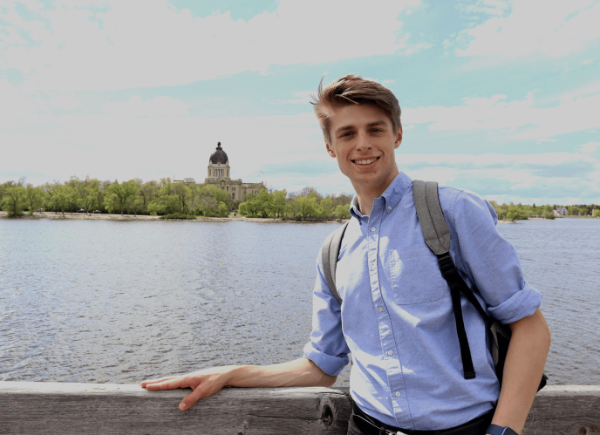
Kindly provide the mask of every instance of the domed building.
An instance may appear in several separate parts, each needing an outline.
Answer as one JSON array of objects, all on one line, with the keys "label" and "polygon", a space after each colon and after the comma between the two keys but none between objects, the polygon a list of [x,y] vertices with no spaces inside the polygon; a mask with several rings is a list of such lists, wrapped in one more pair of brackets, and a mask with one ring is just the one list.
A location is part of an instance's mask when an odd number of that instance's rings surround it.
[{"label": "domed building", "polygon": [[[244,183],[241,179],[233,180],[230,177],[230,168],[228,155],[223,149],[220,142],[218,142],[216,149],[210,156],[209,160],[207,176],[203,185],[213,184],[228,192],[234,202],[243,202],[248,194],[257,194],[266,187],[262,182],[256,183]],[[174,180],[174,182],[182,182],[186,184],[196,184],[194,180],[190,178],[180,180]]]}]

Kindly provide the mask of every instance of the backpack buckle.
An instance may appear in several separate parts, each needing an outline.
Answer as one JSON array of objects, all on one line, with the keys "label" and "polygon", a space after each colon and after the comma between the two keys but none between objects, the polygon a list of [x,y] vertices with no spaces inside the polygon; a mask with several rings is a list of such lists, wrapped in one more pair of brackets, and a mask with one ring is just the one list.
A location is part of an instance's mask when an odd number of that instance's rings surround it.
[{"label": "backpack buckle", "polygon": [[456,269],[454,263],[451,258],[448,251],[445,253],[438,256],[438,262],[440,270],[443,276],[448,276],[456,273]]}]

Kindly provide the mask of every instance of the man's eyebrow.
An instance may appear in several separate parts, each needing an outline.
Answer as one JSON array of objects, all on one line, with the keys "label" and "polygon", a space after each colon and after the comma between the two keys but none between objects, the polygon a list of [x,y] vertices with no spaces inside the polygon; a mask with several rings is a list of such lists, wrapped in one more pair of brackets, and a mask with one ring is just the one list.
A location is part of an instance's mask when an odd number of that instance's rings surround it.
[{"label": "man's eyebrow", "polygon": [[384,120],[376,120],[378,121],[374,121],[368,124],[368,127],[370,127],[384,125],[386,124]]},{"label": "man's eyebrow", "polygon": [[352,125],[346,125],[337,128],[334,133],[337,134],[341,132],[354,129],[354,126]]},{"label": "man's eyebrow", "polygon": [[[356,127],[353,125],[345,125],[337,128],[333,133],[338,134],[344,131],[346,131],[354,129]],[[384,125],[387,123],[383,120],[377,120],[367,124],[367,127],[371,127]]]}]

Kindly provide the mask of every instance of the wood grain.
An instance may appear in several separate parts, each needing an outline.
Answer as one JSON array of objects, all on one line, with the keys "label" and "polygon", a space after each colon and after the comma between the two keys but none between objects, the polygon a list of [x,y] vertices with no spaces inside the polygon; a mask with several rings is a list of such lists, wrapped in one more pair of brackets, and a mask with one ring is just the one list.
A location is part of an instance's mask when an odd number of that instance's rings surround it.
[{"label": "wood grain", "polygon": [[350,411],[348,396],[341,391],[325,388],[244,389],[226,388],[216,395],[202,401],[186,412],[179,411],[177,407],[181,399],[191,390],[148,391],[136,385],[38,383],[16,382],[0,382],[0,434],[169,434],[226,434],[230,435],[271,434],[345,434]]},{"label": "wood grain", "polygon": [[[136,385],[44,383],[32,382],[0,382],[0,434],[170,434],[251,435],[346,434],[351,407],[347,389],[311,388],[245,389],[227,388],[216,395],[201,401],[188,411],[182,412],[177,409],[179,402],[190,390],[147,391]],[[548,386],[538,393],[525,427],[524,435],[600,435],[600,386]]]},{"label": "wood grain", "polygon": [[537,394],[525,426],[523,435],[545,435],[549,434],[564,435],[600,435],[600,386],[547,386]]}]

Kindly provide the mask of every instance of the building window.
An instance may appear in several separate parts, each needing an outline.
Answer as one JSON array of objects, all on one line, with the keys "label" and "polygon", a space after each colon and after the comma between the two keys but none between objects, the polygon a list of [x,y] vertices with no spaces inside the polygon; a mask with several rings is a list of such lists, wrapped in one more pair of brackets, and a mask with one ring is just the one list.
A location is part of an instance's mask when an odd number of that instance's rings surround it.
[{"label": "building window", "polygon": [[232,187],[232,191],[235,191],[235,187]]},{"label": "building window", "polygon": [[232,193],[232,199],[235,200],[235,193]]}]

